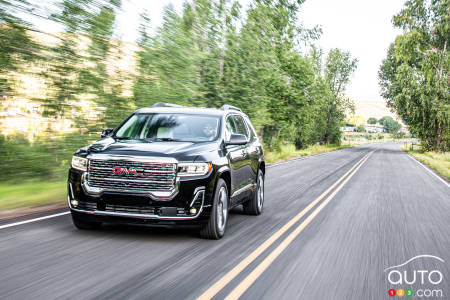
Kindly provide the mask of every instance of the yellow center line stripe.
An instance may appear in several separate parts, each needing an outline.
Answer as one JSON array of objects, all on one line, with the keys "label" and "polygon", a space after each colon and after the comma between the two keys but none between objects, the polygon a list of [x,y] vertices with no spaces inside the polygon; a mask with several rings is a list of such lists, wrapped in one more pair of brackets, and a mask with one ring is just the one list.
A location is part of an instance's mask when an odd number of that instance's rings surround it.
[{"label": "yellow center line stripe", "polygon": [[327,197],[325,201],[320,204],[304,221],[281,242],[254,270],[224,299],[231,300],[238,299],[256,280],[271,264],[289,245],[303,230],[316,216],[334,197],[353,176],[358,170],[365,162],[373,152],[372,152],[367,156],[365,157],[363,162],[357,166],[357,167],[342,183],[342,184]]},{"label": "yellow center line stripe", "polygon": [[372,153],[368,153],[330,187],[306,207],[275,233],[256,249],[237,265],[200,296],[196,299],[200,300],[211,299],[250,264],[259,256],[269,247],[281,236],[288,230],[300,219],[307,213],[319,202],[334,188],[349,174],[366,158]]}]

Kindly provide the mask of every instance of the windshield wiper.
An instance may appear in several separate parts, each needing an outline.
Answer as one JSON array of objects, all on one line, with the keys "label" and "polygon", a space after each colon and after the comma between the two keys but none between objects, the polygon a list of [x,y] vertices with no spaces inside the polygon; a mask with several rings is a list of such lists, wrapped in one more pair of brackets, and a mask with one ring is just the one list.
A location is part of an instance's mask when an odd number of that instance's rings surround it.
[{"label": "windshield wiper", "polygon": [[180,141],[179,139],[175,139],[167,137],[163,138],[147,138],[143,140],[148,141],[165,141],[176,142]]}]

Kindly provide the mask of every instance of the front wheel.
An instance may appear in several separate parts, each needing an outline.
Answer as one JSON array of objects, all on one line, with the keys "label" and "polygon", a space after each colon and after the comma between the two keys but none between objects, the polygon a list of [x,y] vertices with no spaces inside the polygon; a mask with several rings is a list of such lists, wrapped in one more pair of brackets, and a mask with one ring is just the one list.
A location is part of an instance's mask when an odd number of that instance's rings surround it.
[{"label": "front wheel", "polygon": [[262,171],[258,169],[257,184],[256,189],[251,198],[251,199],[244,203],[243,204],[244,212],[245,212],[250,215],[259,215],[261,214],[263,210],[264,200],[264,175]]},{"label": "front wheel", "polygon": [[200,230],[200,237],[207,239],[220,239],[224,235],[226,227],[228,216],[228,192],[226,182],[220,178],[217,183],[214,195],[212,208],[210,216],[208,223],[204,225]]}]

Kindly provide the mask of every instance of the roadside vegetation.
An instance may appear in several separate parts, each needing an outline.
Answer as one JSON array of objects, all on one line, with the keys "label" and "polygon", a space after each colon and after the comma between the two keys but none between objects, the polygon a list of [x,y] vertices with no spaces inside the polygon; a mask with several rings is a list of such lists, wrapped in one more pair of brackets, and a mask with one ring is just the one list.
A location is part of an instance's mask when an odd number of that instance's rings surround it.
[{"label": "roadside vegetation", "polygon": [[272,163],[287,160],[298,157],[307,156],[341,149],[351,147],[351,145],[347,144],[346,145],[342,144],[338,145],[333,144],[323,145],[314,145],[307,147],[303,149],[296,149],[295,145],[289,144],[283,144],[285,145],[280,145],[279,149],[275,151],[269,151],[265,153],[265,158],[267,163]]},{"label": "roadside vegetation", "polygon": [[388,106],[396,112],[408,126],[410,132],[422,141],[423,148],[428,151],[448,152],[450,148],[450,102],[449,83],[450,49],[449,45],[450,29],[450,4],[449,0],[425,1],[408,0],[401,11],[393,17],[393,25],[403,31],[392,43],[380,68],[379,77],[382,96],[386,99]]},{"label": "roadside vegetation", "polygon": [[450,180],[450,152],[424,151],[421,145],[410,144],[402,147],[402,151],[403,150],[417,159],[421,162],[429,166],[448,180]]},{"label": "roadside vegetation", "polygon": [[59,203],[63,204],[67,198],[67,193],[66,180],[62,181],[46,182],[36,181],[38,182],[28,182],[11,185],[12,184],[0,184],[0,211],[19,209],[30,208],[51,203]]}]

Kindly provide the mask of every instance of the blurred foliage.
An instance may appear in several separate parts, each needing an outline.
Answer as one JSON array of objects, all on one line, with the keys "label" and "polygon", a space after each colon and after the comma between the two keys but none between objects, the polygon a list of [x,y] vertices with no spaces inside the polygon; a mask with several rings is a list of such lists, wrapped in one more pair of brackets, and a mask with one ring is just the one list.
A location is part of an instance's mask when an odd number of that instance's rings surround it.
[{"label": "blurred foliage", "polygon": [[449,91],[450,47],[449,43],[450,31],[450,1],[446,0],[424,1],[408,0],[404,7],[393,19],[394,26],[403,30],[403,34],[399,35],[389,49],[387,55],[380,68],[379,77],[382,94],[388,101],[388,105],[401,117],[408,126],[410,131],[422,140],[424,148],[447,152],[450,148],[450,95]]},{"label": "blurred foliage", "polygon": [[391,117],[390,116],[386,116],[380,119],[380,122],[383,126],[385,131],[386,132],[394,134],[398,133],[401,128],[402,127],[400,123],[399,123]]},{"label": "blurred foliage", "polygon": [[[9,136],[0,138],[1,166],[16,169],[22,178],[59,178],[65,171],[74,150],[97,138],[102,128],[114,128],[130,113],[138,107],[150,106],[156,102],[168,102],[191,106],[219,107],[225,103],[238,106],[249,115],[268,150],[276,150],[289,143],[299,149],[315,144],[341,143],[340,127],[344,122],[345,112],[354,110],[354,105],[345,95],[345,89],[358,63],[347,51],[332,49],[326,57],[314,44],[321,33],[320,27],[304,28],[296,17],[303,1],[285,0],[254,0],[244,16],[238,0],[197,0],[185,2],[181,14],[169,6],[163,11],[163,24],[150,33],[151,24],[147,14],[142,13],[133,69],[127,73],[117,69],[117,62],[124,57],[123,43],[114,38],[115,21],[122,4],[120,0],[61,0],[49,5],[38,2],[0,0],[0,48],[1,72],[0,91],[4,97],[7,90],[13,90],[15,75],[10,71],[19,68],[26,69],[30,64],[45,65],[40,69],[28,68],[33,75],[45,81],[45,93],[32,100],[42,105],[42,117],[72,120],[73,133],[64,135],[46,130],[31,142],[22,136]],[[39,29],[22,20],[32,16],[51,20],[64,29],[64,33],[52,35],[56,43],[39,43],[28,34]],[[0,180],[9,180],[8,176],[0,174]]]},{"label": "blurred foliage", "polygon": [[18,12],[22,12],[31,13],[33,8],[26,0],[18,0],[8,1],[0,0],[0,95],[11,93],[11,86],[14,85],[15,78],[6,76],[7,72],[16,71],[26,72],[27,63],[36,59],[39,57],[38,53],[40,45],[31,40],[26,32],[27,28],[30,24],[17,16]]},{"label": "blurred foliage", "polygon": [[357,127],[365,124],[365,118],[362,116],[353,115],[346,118],[346,123]]},{"label": "blurred foliage", "polygon": [[357,132],[366,132],[365,126],[364,125],[361,125],[357,126]]},{"label": "blurred foliage", "polygon": [[66,180],[50,181],[27,181],[12,185],[8,183],[0,183],[0,216],[2,211],[8,210],[28,208],[34,207],[51,203],[58,203],[60,206],[66,202],[67,192],[67,184]]},{"label": "blurred foliage", "polygon": [[28,139],[20,135],[6,137],[0,134],[0,168],[7,170],[14,170],[14,177],[8,172],[4,172],[0,174],[0,181],[8,181],[14,183],[20,183],[26,180],[60,180],[65,177],[71,160],[72,155],[79,147],[93,141],[98,138],[97,136],[89,138],[87,135],[81,135],[77,133],[74,133],[55,138],[44,138],[35,140],[32,144]]},{"label": "blurred foliage", "polygon": [[351,147],[351,144],[341,145],[335,145],[331,144],[323,145],[312,145],[307,147],[303,149],[296,149],[295,145],[291,144],[281,144],[278,150],[265,153],[266,162],[271,163],[281,161],[298,157],[305,156],[327,152],[341,149]]},{"label": "blurred foliage", "polygon": [[376,118],[372,117],[368,118],[367,122],[368,124],[372,124],[372,125],[376,124],[378,120]]}]

